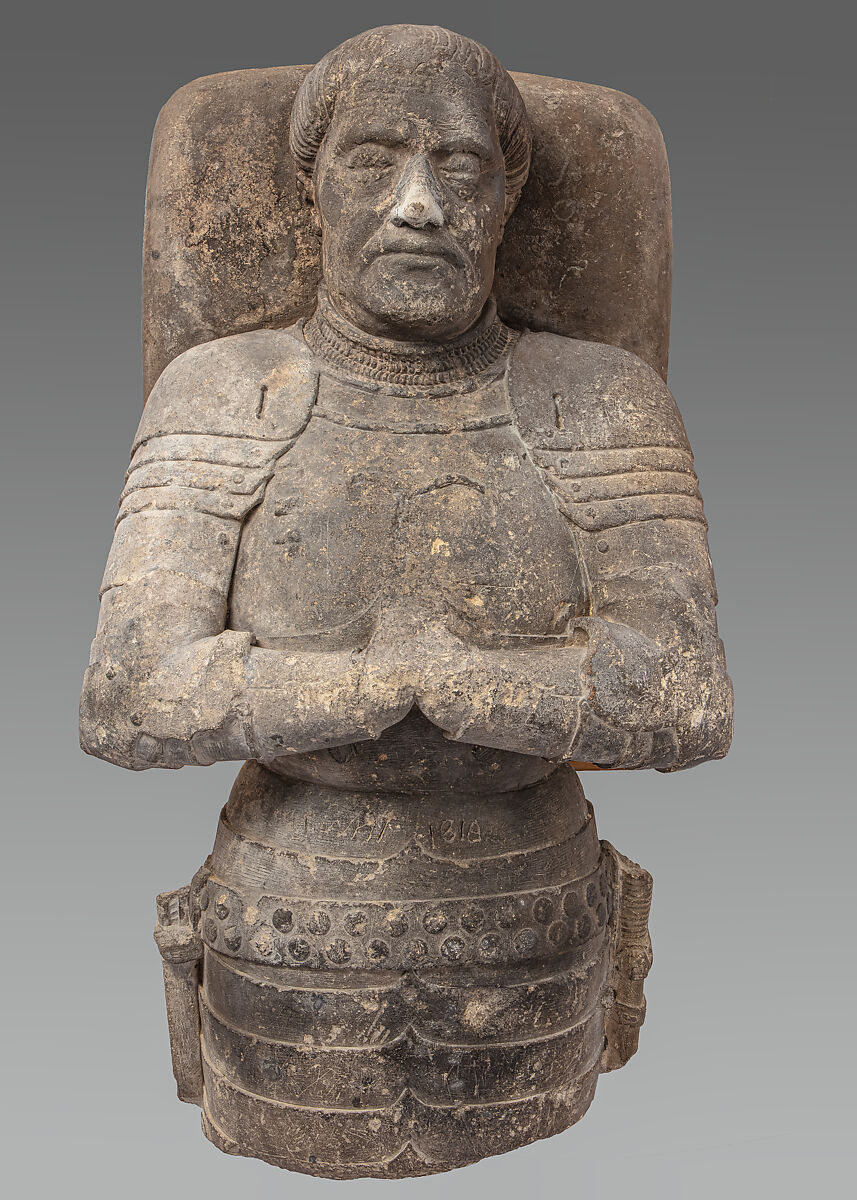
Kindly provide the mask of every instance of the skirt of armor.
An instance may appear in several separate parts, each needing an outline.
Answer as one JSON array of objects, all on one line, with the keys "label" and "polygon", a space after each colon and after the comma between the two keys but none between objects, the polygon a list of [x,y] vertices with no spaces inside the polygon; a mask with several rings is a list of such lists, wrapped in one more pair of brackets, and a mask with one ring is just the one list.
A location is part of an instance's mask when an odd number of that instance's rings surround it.
[{"label": "skirt of armor", "polygon": [[285,760],[282,774],[249,762],[241,771],[221,817],[214,852],[193,884],[191,902],[204,950],[200,999],[204,1131],[220,1148],[296,1170],[333,1178],[410,1176],[448,1170],[559,1132],[581,1118],[591,1101],[604,1051],[616,923],[612,916],[616,861],[599,838],[575,771],[524,757],[443,742],[443,752],[455,760],[439,775],[430,749],[420,758],[413,736],[407,746],[352,747]]}]

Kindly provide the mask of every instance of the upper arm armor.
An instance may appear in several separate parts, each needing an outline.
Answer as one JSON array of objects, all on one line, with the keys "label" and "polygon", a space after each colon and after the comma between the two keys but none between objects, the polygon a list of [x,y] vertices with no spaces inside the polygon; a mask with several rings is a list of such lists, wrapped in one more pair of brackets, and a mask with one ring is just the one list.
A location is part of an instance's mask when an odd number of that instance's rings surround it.
[{"label": "upper arm armor", "polygon": [[675,401],[660,376],[635,356],[611,346],[576,341],[550,334],[529,334],[522,337],[513,359],[510,389],[521,433],[557,505],[572,524],[588,586],[590,611],[580,624],[591,635],[593,671],[601,663],[600,688],[596,680],[594,702],[608,719],[625,728],[655,728],[659,722],[679,732],[678,766],[726,752],[731,728],[731,691],[715,618],[716,592],[706,536],[707,526],[689,444]]},{"label": "upper arm armor", "polygon": [[689,443],[675,401],[658,374],[633,355],[611,346],[575,341],[546,333],[523,336],[513,362],[511,389],[522,434],[557,503],[576,529],[597,608],[599,581],[668,564],[714,595],[714,584],[706,538],[707,525]]},{"label": "upper arm armor", "polygon": [[[138,429],[101,590],[101,610],[82,699],[81,738],[86,750],[129,766],[141,766],[136,746],[140,730],[148,735],[156,728],[166,729],[170,739],[187,742],[195,731],[220,729],[233,715],[235,697],[241,695],[250,635],[225,631],[229,591],[243,518],[260,499],[279,458],[290,448],[308,421],[317,390],[317,373],[298,329],[241,334],[192,348],[168,366],[153,390]],[[244,742],[237,735],[226,758],[243,752]]]},{"label": "upper arm armor", "polygon": [[317,369],[298,329],[263,330],[208,342],[184,353],[165,369],[151,394],[138,429],[117,520],[146,509],[184,509],[240,522],[259,501],[278,459],[293,444],[307,422],[317,391]]}]

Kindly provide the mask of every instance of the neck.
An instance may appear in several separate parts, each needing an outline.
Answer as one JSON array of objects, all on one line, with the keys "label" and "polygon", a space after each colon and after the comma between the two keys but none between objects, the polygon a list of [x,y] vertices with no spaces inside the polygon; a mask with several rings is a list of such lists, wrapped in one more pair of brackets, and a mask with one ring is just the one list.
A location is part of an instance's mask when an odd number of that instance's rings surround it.
[{"label": "neck", "polygon": [[489,299],[479,319],[466,333],[444,342],[421,342],[401,341],[367,334],[336,311],[322,287],[315,315],[305,324],[304,335],[312,351],[337,373],[374,387],[459,390],[465,389],[484,373],[502,371],[507,354],[515,339],[515,334],[500,322],[493,299]]}]

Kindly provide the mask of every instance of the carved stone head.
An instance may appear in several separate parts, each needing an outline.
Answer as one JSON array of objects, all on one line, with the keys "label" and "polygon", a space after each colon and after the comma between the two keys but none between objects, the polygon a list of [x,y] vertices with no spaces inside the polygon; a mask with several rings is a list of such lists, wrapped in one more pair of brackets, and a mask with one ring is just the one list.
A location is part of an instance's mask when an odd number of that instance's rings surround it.
[{"label": "carved stone head", "polygon": [[523,101],[512,79],[490,52],[473,41],[440,28],[403,25],[379,28],[350,39],[326,56],[306,77],[296,97],[291,120],[291,148],[303,174],[308,197],[314,203],[322,233],[322,272],[333,306],[367,333],[391,337],[445,340],[466,331],[478,317],[493,287],[496,250],[529,171],[530,133]]}]

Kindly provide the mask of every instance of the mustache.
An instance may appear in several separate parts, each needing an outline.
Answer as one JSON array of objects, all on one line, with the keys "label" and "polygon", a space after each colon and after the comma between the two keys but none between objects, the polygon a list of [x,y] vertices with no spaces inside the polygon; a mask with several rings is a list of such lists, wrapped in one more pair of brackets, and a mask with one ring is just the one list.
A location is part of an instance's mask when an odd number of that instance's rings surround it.
[{"label": "mustache", "polygon": [[419,230],[393,227],[383,228],[371,236],[364,246],[361,255],[365,265],[386,254],[410,254],[435,257],[445,260],[455,267],[467,269],[469,262],[467,257],[446,230],[439,230],[429,233]]}]

